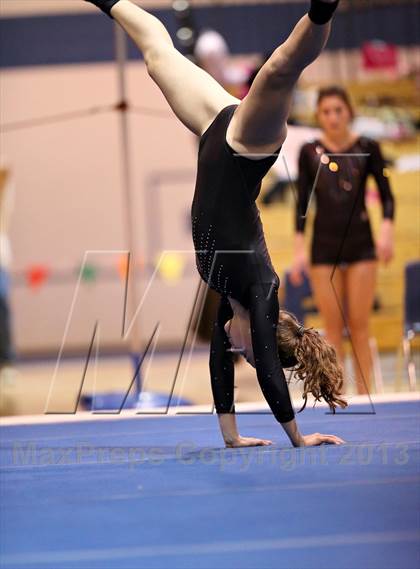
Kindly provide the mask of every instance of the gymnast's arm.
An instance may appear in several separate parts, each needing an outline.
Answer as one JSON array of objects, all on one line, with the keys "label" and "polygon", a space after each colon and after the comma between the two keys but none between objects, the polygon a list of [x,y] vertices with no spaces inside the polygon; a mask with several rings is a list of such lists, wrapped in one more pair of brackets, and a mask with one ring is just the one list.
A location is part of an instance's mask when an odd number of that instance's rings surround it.
[{"label": "gymnast's arm", "polygon": [[307,435],[302,435],[294,418],[294,412],[291,402],[287,384],[278,353],[277,334],[277,327],[279,312],[277,289],[273,287],[268,295],[264,285],[255,285],[251,287],[250,306],[251,334],[255,361],[258,379],[264,395],[275,417],[281,424],[294,447],[309,446],[316,446],[324,443],[331,444],[344,444],[344,440],[334,435],[315,433]]},{"label": "gymnast's arm", "polygon": [[215,407],[218,415],[222,434],[226,444],[230,443],[239,436],[236,425],[234,402],[234,371],[233,354],[230,350],[231,346],[229,339],[223,326],[233,317],[233,312],[228,299],[222,295],[213,327],[210,349],[210,357],[209,361],[211,381],[211,385]]},{"label": "gymnast's arm", "polygon": [[222,296],[220,302],[216,320],[214,323],[213,328],[210,351],[210,362],[211,386],[216,410],[222,435],[227,447],[258,446],[264,446],[272,443],[269,440],[240,436],[237,428],[234,403],[234,365],[232,347],[224,327],[226,323],[233,318],[233,311],[228,298]]},{"label": "gymnast's arm", "polygon": [[250,289],[250,313],[251,333],[255,364],[258,380],[264,396],[268,403],[276,419],[282,426],[294,446],[305,446],[304,438],[300,433],[296,421],[284,372],[282,368],[278,351],[277,334],[277,327],[279,315],[279,305],[276,287],[271,287],[268,291],[266,285],[253,285]]}]

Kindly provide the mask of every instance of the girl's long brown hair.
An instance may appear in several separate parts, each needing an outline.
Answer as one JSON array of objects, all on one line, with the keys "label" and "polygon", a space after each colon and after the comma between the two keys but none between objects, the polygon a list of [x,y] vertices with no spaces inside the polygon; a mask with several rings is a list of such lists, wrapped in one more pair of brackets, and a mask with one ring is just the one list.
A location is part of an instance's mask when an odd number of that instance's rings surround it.
[{"label": "girl's long brown hair", "polygon": [[334,414],[336,407],[346,408],[348,404],[341,396],[344,382],[343,370],[338,360],[335,348],[313,328],[306,328],[302,326],[293,314],[285,310],[281,310],[277,330],[279,352],[285,358],[294,358],[296,362],[294,369],[294,375],[304,383],[303,398],[305,403],[299,411],[303,410],[306,406],[308,395],[311,392],[317,402],[323,398]]}]

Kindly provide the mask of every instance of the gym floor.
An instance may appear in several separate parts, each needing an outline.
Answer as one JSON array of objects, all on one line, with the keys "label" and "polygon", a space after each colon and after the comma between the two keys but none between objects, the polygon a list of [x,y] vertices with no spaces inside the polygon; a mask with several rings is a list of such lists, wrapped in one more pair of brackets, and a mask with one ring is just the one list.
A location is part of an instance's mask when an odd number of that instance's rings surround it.
[{"label": "gym floor", "polygon": [[417,568],[419,564],[419,523],[417,506],[420,498],[419,453],[420,430],[418,393],[397,396],[373,396],[370,402],[356,396],[347,410],[332,416],[325,406],[308,407],[298,418],[303,433],[316,432],[337,433],[347,444],[293,449],[271,414],[251,408],[237,416],[242,434],[272,438],[273,446],[226,450],[222,445],[215,415],[207,414],[143,417],[123,416],[95,417],[88,413],[70,417],[38,417],[37,422],[18,417],[2,420],[1,453],[1,539],[2,569],[35,567],[86,568],[237,567],[320,569],[376,569]]}]

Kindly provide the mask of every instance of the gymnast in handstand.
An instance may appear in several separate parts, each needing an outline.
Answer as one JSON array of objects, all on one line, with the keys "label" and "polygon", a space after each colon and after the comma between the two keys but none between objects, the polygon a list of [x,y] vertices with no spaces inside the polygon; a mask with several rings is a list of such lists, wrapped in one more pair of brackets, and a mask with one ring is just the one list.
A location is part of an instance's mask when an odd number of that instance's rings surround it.
[{"label": "gymnast in handstand", "polygon": [[298,429],[283,368],[294,367],[296,376],[304,382],[304,407],[310,392],[318,402],[322,397],[334,412],[337,406],[346,407],[347,403],[341,396],[343,373],[333,347],[324,340],[316,330],[303,327],[292,314],[279,308],[278,293],[280,282],[271,262],[264,238],[263,228],[255,201],[259,193],[262,179],[277,159],[287,131],[286,124],[294,88],[303,69],[317,58],[328,38],[331,20],[339,0],[312,0],[308,14],[302,17],[286,41],[276,49],[258,73],[249,92],[243,100],[237,99],[224,90],[219,83],[176,50],[166,29],[158,19],[128,0],[88,0],[100,8],[123,27],[142,52],[149,74],[161,90],[175,114],[187,128],[200,137],[196,186],[191,211],[193,237],[198,272],[204,281],[222,296],[213,331],[210,352],[210,369],[212,392],[225,445],[230,447],[268,445],[270,440],[239,436],[235,417],[233,352],[238,349],[255,369],[260,386],[274,416],[284,429],[294,447],[324,444],[343,444],[343,440],[337,436],[317,433],[303,436]]}]

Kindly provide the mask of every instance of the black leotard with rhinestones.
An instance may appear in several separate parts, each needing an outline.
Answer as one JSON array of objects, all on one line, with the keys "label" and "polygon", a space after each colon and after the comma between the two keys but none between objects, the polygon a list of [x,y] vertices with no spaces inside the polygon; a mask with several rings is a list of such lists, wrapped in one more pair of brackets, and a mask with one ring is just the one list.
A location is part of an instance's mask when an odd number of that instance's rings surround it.
[{"label": "black leotard with rhinestones", "polygon": [[201,138],[199,147],[197,179],[192,209],[192,226],[197,268],[203,279],[217,292],[231,296],[240,302],[247,309],[249,305],[249,286],[258,282],[271,283],[275,286],[279,286],[279,279],[272,265],[267,249],[259,213],[255,200],[259,193],[262,179],[275,161],[278,154],[259,160],[252,160],[243,156],[237,156],[227,143],[225,138],[227,127],[237,105],[232,105],[222,110]]},{"label": "black leotard with rhinestones", "polygon": [[230,105],[220,112],[200,139],[196,188],[191,210],[193,238],[196,254],[196,266],[203,280],[212,288],[222,295],[211,343],[210,368],[213,394],[217,413],[234,412],[233,354],[229,350],[231,346],[223,326],[233,315],[228,296],[234,298],[249,311],[254,355],[258,380],[264,395],[277,420],[284,423],[294,418],[294,414],[285,377],[279,357],[276,333],[279,314],[278,292],[279,278],[273,267],[265,242],[262,223],[255,201],[260,191],[262,179],[277,159],[280,149],[271,156],[256,160],[237,155],[226,141],[226,131],[237,105]]},{"label": "black leotard with rhinestones", "polygon": [[382,206],[383,218],[394,219],[394,199],[386,172],[386,165],[378,143],[370,138],[361,136],[344,152],[336,155],[318,140],[305,144],[301,150],[299,160],[298,198],[296,212],[295,225],[296,231],[304,231],[306,220],[306,214],[311,193],[313,193],[316,201],[316,211],[311,248],[311,264],[346,264],[369,259],[376,259],[376,253],[368,214],[365,203],[366,181],[369,174],[373,175],[377,185]]}]

